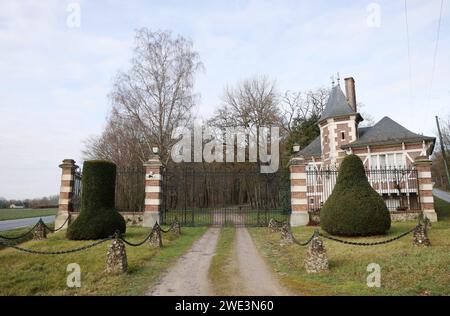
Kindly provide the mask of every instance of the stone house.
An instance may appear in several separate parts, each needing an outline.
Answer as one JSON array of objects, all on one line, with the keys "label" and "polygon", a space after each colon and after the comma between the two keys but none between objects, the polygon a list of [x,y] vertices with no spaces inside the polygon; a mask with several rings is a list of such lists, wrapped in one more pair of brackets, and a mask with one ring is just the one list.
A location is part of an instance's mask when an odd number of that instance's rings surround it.
[{"label": "stone house", "polygon": [[[430,208],[430,219],[435,220],[434,206],[428,205],[433,203],[431,178],[420,182],[419,176],[429,175],[423,173],[419,175],[415,163],[418,159],[427,160],[432,153],[435,145],[435,138],[414,133],[390,118],[386,116],[374,125],[369,127],[361,127],[362,117],[357,108],[355,85],[355,80],[351,77],[345,79],[346,96],[338,84],[333,86],[330,95],[323,112],[317,123],[321,134],[307,146],[298,152],[295,156],[304,158],[307,185],[306,194],[308,211],[318,211],[332,191],[340,163],[347,154],[354,154],[360,157],[367,171],[368,179],[372,186],[385,200],[390,210],[394,212],[401,211],[414,211],[418,213],[424,206]],[[426,189],[429,196],[420,198],[419,190]]]}]

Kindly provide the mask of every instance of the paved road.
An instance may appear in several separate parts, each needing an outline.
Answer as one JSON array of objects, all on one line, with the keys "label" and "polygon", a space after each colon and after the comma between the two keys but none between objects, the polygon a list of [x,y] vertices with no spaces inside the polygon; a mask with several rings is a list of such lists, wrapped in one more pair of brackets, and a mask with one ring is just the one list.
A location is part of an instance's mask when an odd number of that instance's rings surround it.
[{"label": "paved road", "polygon": [[433,194],[439,198],[446,201],[450,203],[450,192],[448,192],[435,188],[433,190]]},{"label": "paved road", "polygon": [[[10,220],[0,221],[0,231],[4,231],[23,227],[36,225],[37,221],[42,217],[32,217],[34,218],[29,218]],[[45,223],[50,223],[54,221],[55,216],[44,216],[42,218]]]}]

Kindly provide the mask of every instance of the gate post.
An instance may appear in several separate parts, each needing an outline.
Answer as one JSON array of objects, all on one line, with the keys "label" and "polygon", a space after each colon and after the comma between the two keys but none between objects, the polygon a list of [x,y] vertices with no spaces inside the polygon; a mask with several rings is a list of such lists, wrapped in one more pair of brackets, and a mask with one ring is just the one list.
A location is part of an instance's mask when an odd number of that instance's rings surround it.
[{"label": "gate post", "polygon": [[59,202],[58,210],[57,214],[55,218],[55,228],[59,228],[64,224],[64,229],[68,228],[68,220],[70,213],[73,209],[72,204],[72,199],[74,190],[75,178],[75,172],[78,167],[75,163],[75,160],[69,159],[64,159],[62,163],[59,166],[62,170],[60,187]]},{"label": "gate post", "polygon": [[433,187],[431,173],[431,168],[432,162],[427,157],[423,156],[418,156],[415,160],[413,164],[417,170],[418,184],[418,193],[423,214],[432,222],[437,222],[437,215],[434,208],[434,199],[432,191]]},{"label": "gate post", "polygon": [[307,177],[306,170],[306,164],[305,160],[303,156],[295,156],[290,159],[290,173],[291,195],[291,209],[290,224],[292,227],[301,226],[306,226],[309,222],[308,208],[307,201],[307,186],[306,181]]},{"label": "gate post", "polygon": [[159,223],[160,219],[160,210],[162,202],[162,164],[158,155],[154,155],[144,164],[145,170],[145,201],[144,206],[143,227],[153,227],[155,223]]}]

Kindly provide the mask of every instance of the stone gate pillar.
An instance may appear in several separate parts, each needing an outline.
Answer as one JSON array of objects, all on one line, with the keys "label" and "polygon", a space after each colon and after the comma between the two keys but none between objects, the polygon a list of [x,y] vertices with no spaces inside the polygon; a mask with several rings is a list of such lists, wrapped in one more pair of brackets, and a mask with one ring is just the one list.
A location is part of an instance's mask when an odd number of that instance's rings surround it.
[{"label": "stone gate pillar", "polygon": [[145,201],[143,221],[143,227],[153,227],[155,223],[160,221],[160,215],[162,200],[162,164],[158,155],[154,155],[144,164],[145,170]]},{"label": "stone gate pillar", "polygon": [[431,168],[432,162],[426,156],[420,156],[415,159],[413,166],[414,165],[417,171],[419,189],[418,187],[418,193],[423,213],[431,222],[437,222],[437,215],[434,208],[434,199],[432,191],[433,187],[431,173]]},{"label": "stone gate pillar", "polygon": [[61,178],[58,211],[55,220],[55,228],[60,228],[64,223],[64,230],[69,225],[67,220],[70,215],[70,212],[73,211],[72,203],[72,199],[74,190],[75,176],[75,172],[78,167],[75,163],[75,160],[69,159],[64,159],[62,163],[58,166],[62,169]]},{"label": "stone gate pillar", "polygon": [[290,172],[291,194],[291,208],[292,210],[290,219],[290,223],[292,227],[299,226],[304,226],[309,223],[309,219],[307,201],[306,169],[306,163],[304,157],[300,156],[293,156],[290,161]]}]

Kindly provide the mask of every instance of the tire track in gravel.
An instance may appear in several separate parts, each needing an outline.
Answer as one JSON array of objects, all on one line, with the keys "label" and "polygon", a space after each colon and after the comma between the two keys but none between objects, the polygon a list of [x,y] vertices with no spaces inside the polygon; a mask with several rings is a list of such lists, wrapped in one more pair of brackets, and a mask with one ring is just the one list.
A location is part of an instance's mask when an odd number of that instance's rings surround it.
[{"label": "tire track in gravel", "polygon": [[170,268],[169,270],[160,280],[146,295],[153,296],[202,296],[213,295],[208,276],[209,267],[215,252],[216,246],[219,236],[220,228],[210,228],[199,240],[195,242],[191,249],[180,258],[174,267]]}]

